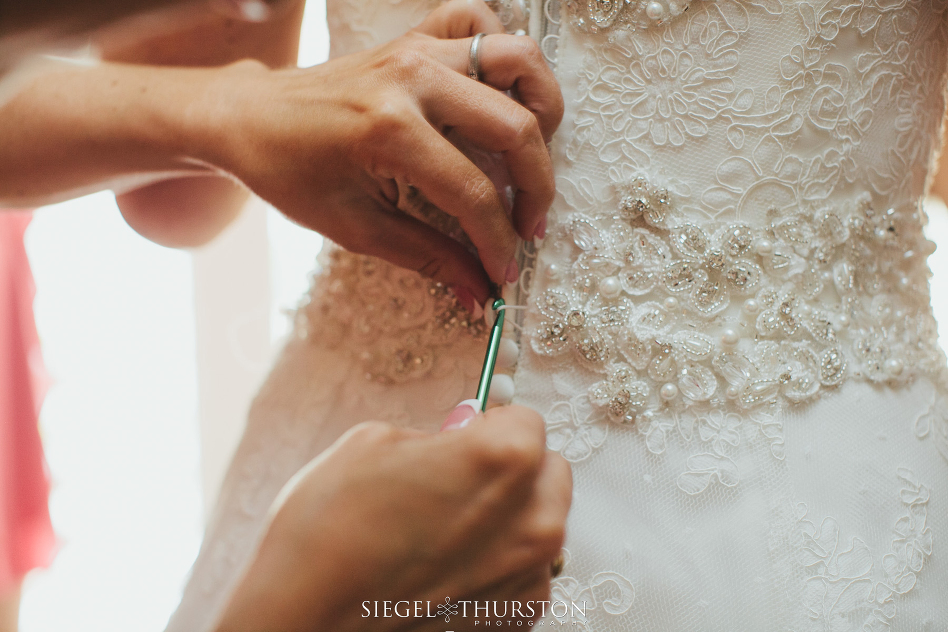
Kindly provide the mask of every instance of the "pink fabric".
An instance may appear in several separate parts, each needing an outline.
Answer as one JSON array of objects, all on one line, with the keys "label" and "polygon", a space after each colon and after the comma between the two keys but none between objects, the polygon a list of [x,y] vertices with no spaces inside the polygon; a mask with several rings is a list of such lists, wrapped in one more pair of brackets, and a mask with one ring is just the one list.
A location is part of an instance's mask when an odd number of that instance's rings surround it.
[{"label": "pink fabric", "polygon": [[45,381],[32,307],[34,286],[23,242],[24,233],[31,219],[31,211],[0,211],[0,593],[4,593],[20,582],[25,574],[34,568],[46,566],[51,562],[56,544],[48,510],[49,479],[37,423],[39,410],[45,390]]}]

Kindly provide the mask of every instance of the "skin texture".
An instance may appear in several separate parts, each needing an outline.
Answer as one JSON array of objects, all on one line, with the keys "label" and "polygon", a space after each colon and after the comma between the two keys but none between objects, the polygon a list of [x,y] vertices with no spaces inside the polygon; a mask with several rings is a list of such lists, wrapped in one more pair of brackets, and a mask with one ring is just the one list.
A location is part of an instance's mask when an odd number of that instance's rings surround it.
[{"label": "skin texture", "polygon": [[[196,184],[155,187],[119,200],[130,223],[148,236],[168,245],[194,245],[221,229],[240,205],[240,190],[214,177],[242,183],[300,224],[320,232],[353,251],[375,255],[466,291],[480,303],[489,296],[489,280],[499,284],[511,278],[516,235],[528,240],[538,233],[554,193],[551,163],[545,145],[562,117],[562,96],[536,45],[527,38],[502,35],[500,23],[483,3],[457,0],[439,8],[416,30],[388,44],[309,69],[275,69],[295,52],[295,41],[280,50],[267,49],[264,42],[284,41],[298,24],[300,4],[278,5],[273,19],[282,21],[283,34],[257,31],[259,39],[238,36],[228,53],[194,62],[214,65],[236,56],[260,57],[219,67],[164,67],[115,63],[48,74],[0,108],[0,205],[31,206],[102,188],[118,188],[126,192],[150,182],[187,177],[207,178],[201,211],[193,204]],[[421,222],[395,209],[397,181],[416,187],[431,202],[458,219],[478,250],[475,255]],[[517,192],[511,218],[489,178],[445,138],[446,134],[503,157]],[[186,52],[175,54],[175,39],[148,45],[108,54],[112,58],[188,64]],[[487,32],[481,48],[482,84],[466,78],[470,35]],[[190,33],[192,41],[206,43],[213,27]],[[212,48],[193,43],[193,51]],[[509,89],[518,100],[503,95]],[[139,177],[131,187],[127,177]]]},{"label": "skin texture", "polygon": [[[100,37],[130,41],[139,39],[142,33],[172,33],[203,18],[210,11],[242,20],[249,18],[238,0],[37,0],[25,2],[18,0],[0,0],[0,76],[11,70],[20,62],[31,55],[51,48],[82,46],[84,38],[95,32]],[[282,5],[297,0],[260,0],[259,4],[267,18],[282,11]],[[261,15],[259,7],[255,14]]]},{"label": "skin texture", "polygon": [[[573,488],[569,466],[558,454],[546,451],[543,419],[530,409],[513,406],[490,410],[460,429],[429,435],[377,422],[359,424],[300,472],[282,492],[266,536],[218,626],[217,632],[305,631],[331,629],[340,632],[395,629],[444,632],[444,619],[402,619],[364,618],[363,600],[453,600],[542,601],[550,598],[550,564],[560,551]],[[473,616],[451,620],[453,631],[475,629]]]},{"label": "skin texture", "polygon": [[[103,43],[103,59],[122,63],[171,67],[217,67],[244,59],[254,59],[271,68],[295,66],[305,1],[293,0],[276,7],[270,20],[257,24],[241,20],[233,2],[217,0],[213,7],[221,11],[208,12],[184,29],[168,34],[161,34],[131,42],[107,41]],[[193,247],[205,244],[222,231],[239,213],[249,196],[249,191],[232,177],[213,174],[207,174],[163,181],[117,195],[117,203],[127,223],[146,238],[169,247]]]}]

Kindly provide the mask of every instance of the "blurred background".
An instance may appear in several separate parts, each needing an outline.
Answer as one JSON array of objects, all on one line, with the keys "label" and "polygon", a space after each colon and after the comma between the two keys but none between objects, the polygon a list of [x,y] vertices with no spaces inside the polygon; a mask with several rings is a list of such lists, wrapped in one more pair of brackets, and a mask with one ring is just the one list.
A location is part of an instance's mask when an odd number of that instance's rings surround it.
[{"label": "blurred background", "polygon": [[[42,409],[40,425],[53,485],[49,510],[61,546],[51,568],[32,572],[24,582],[20,632],[161,632],[180,598],[186,576],[200,546],[206,512],[212,507],[226,467],[240,437],[248,405],[291,324],[286,314],[306,290],[323,239],[293,224],[258,199],[250,202],[238,221],[207,247],[191,252],[164,248],[146,240],[126,226],[111,193],[101,193],[38,210],[27,232],[26,245],[37,288],[35,312],[51,386]],[[299,59],[300,66],[317,65],[329,56],[324,0],[307,1]]]},{"label": "blurred background", "polygon": [[[37,286],[35,309],[46,365],[53,381],[41,415],[41,428],[53,482],[50,509],[61,547],[51,568],[30,574],[23,588],[21,632],[161,632],[176,604],[200,544],[206,512],[212,507],[225,469],[242,430],[246,409],[290,325],[287,313],[306,290],[322,240],[318,235],[297,227],[260,201],[251,201],[241,218],[209,246],[193,252],[166,249],[141,238],[124,223],[111,193],[102,193],[38,210],[27,235],[27,247]],[[925,204],[931,220],[926,232],[941,248],[931,257],[933,298],[943,337],[948,319],[948,209],[935,197]],[[299,59],[301,67],[320,63],[329,55],[324,0],[308,0]]]}]

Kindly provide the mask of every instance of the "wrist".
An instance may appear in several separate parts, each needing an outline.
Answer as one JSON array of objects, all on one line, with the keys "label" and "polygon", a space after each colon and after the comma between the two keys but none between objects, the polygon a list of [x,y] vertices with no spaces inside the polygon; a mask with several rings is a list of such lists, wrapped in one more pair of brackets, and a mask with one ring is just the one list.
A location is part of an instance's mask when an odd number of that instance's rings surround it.
[{"label": "wrist", "polygon": [[199,95],[185,113],[185,130],[182,136],[184,154],[199,162],[238,177],[242,175],[247,155],[251,153],[249,140],[262,114],[258,107],[261,92],[266,92],[263,81],[272,71],[256,60],[245,60],[224,67],[208,69],[209,75],[200,88]]}]

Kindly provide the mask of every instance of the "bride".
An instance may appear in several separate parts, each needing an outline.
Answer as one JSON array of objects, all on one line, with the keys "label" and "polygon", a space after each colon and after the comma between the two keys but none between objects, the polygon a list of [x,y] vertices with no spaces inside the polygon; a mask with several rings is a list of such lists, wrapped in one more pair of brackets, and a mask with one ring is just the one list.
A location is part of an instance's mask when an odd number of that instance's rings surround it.
[{"label": "bride", "polygon": [[[928,253],[920,207],[945,105],[948,19],[945,1],[816,0],[535,0],[524,10],[509,0],[495,5],[505,23],[539,40],[563,87],[567,114],[551,145],[559,190],[543,241],[522,248],[519,280],[505,291],[509,302],[529,307],[506,332],[506,371],[493,398],[532,406],[547,418],[549,445],[573,463],[575,491],[562,575],[553,583],[553,598],[586,607],[546,616],[544,625],[566,624],[589,630],[938,630],[948,628],[948,562],[939,553],[948,525],[948,389],[928,296]],[[377,418],[434,429],[456,403],[473,395],[485,346],[485,326],[441,287],[381,261],[331,248],[298,314],[292,338],[255,403],[171,631],[209,630],[255,547],[268,509],[286,479],[357,420]],[[393,39],[439,4],[431,0],[328,0],[333,54],[340,55]],[[407,211],[438,217],[421,199]]]}]

